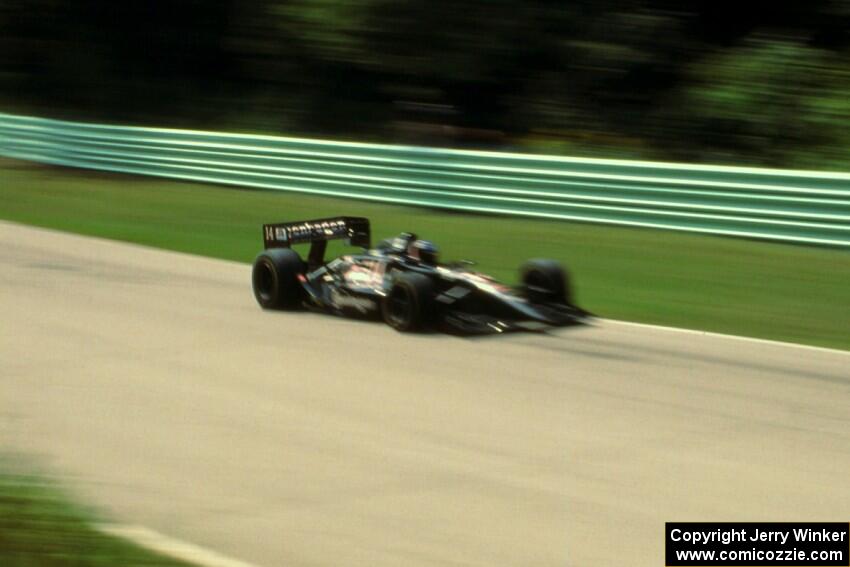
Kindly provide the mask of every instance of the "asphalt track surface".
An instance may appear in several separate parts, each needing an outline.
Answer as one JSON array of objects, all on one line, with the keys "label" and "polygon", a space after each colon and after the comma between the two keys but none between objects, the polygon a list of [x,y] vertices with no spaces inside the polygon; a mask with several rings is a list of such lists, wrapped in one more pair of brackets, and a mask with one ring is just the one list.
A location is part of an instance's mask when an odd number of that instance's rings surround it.
[{"label": "asphalt track surface", "polygon": [[395,566],[448,565],[515,566],[662,565],[664,521],[799,520],[848,521],[850,504],[850,354],[603,322],[547,335],[517,335],[480,339],[401,335],[384,326],[317,315],[262,312],[253,301],[246,265],[0,223],[0,448],[33,456],[81,497],[119,521],[137,524],[263,566]]}]

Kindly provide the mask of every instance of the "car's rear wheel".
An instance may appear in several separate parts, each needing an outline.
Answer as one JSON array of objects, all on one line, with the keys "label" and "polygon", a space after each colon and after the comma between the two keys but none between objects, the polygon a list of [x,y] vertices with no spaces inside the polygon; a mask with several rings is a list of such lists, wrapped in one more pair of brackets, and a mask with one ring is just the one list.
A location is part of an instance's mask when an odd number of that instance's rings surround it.
[{"label": "car's rear wheel", "polygon": [[552,303],[571,304],[572,299],[568,275],[562,266],[554,260],[542,259],[533,259],[525,263],[520,270],[521,281],[526,295],[532,302],[541,303]]},{"label": "car's rear wheel", "polygon": [[256,300],[264,309],[292,309],[300,306],[303,299],[303,290],[297,277],[305,272],[304,262],[296,252],[290,249],[282,248],[272,248],[259,254],[253,263],[252,278],[252,286]]},{"label": "car's rear wheel", "polygon": [[382,312],[384,320],[387,324],[398,331],[405,332],[420,330],[432,320],[433,312],[434,285],[432,280],[425,275],[414,273],[405,273],[396,278],[382,304]]}]

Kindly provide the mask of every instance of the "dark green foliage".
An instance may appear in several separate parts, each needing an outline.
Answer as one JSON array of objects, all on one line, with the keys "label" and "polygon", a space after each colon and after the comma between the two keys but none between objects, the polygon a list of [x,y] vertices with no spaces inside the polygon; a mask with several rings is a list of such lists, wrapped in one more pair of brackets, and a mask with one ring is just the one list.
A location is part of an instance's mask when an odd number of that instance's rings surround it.
[{"label": "dark green foliage", "polygon": [[115,1],[6,0],[0,6],[0,101],[5,109],[84,119],[398,142],[580,154],[847,169],[850,165],[847,137],[850,9],[846,0],[787,1],[761,5],[723,0],[560,1],[527,0],[257,0]]}]

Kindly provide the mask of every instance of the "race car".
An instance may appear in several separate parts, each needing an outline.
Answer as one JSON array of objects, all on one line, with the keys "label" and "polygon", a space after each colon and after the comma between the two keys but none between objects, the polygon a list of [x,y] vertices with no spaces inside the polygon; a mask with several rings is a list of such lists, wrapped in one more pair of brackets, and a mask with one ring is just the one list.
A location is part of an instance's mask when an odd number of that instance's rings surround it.
[{"label": "race car", "polygon": [[[339,315],[383,320],[394,329],[405,332],[433,329],[464,334],[488,334],[519,330],[541,331],[548,328],[585,322],[590,315],[573,304],[567,274],[559,264],[551,260],[529,260],[520,268],[520,286],[510,287],[472,269],[473,262],[466,261],[444,264],[439,261],[437,246],[410,233],[403,233],[372,248],[369,219],[360,217],[338,217],[314,220],[263,225],[264,250],[255,259],[252,271],[253,292],[259,305],[265,309],[309,309]],[[324,258],[328,241],[344,239],[348,244],[363,249],[359,253],[345,254],[326,263]],[[291,246],[306,243],[311,244],[306,262]]]}]

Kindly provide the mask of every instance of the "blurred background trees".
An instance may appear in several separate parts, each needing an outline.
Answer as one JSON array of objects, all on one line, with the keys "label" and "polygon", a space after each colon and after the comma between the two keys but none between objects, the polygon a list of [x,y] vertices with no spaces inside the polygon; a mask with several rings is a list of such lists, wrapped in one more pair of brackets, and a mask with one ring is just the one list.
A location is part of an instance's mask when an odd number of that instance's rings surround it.
[{"label": "blurred background trees", "polygon": [[755,4],[725,0],[455,0],[451,2],[420,0],[73,0],[0,0],[0,109],[79,119],[407,143],[609,157],[623,157],[850,170],[850,3],[846,0],[781,1]]}]

